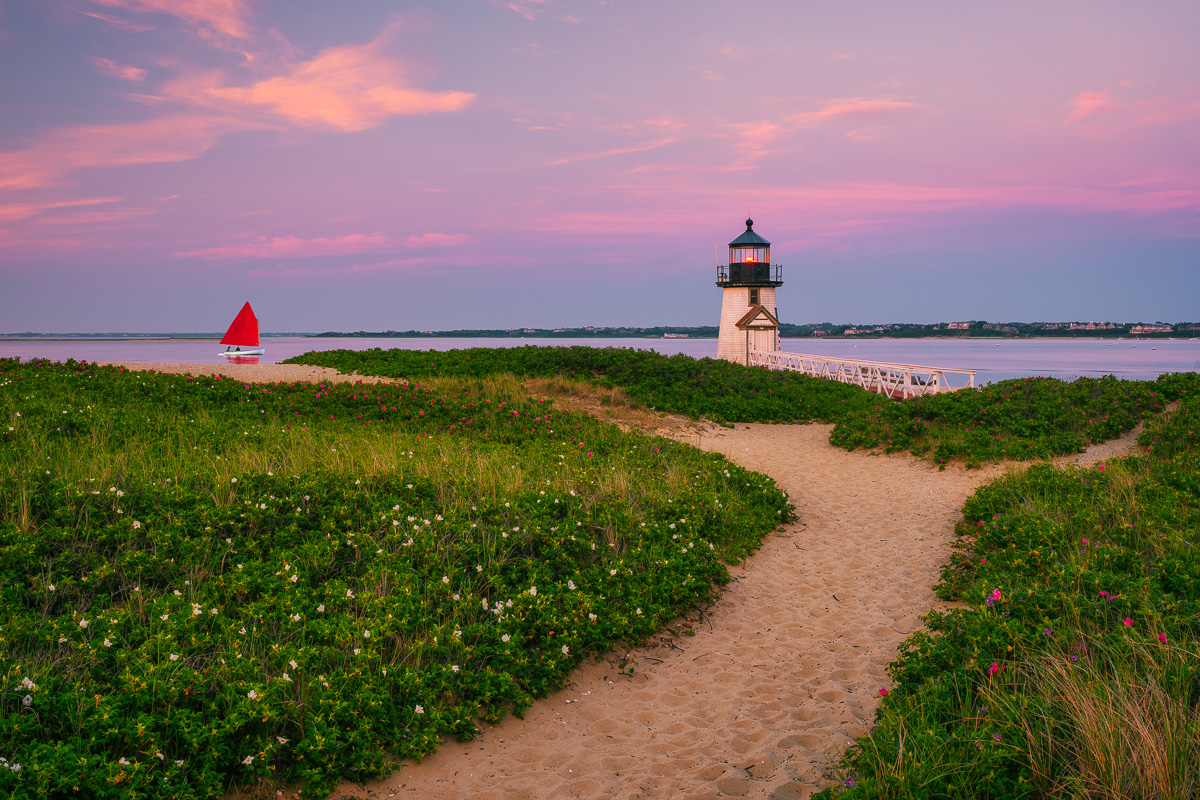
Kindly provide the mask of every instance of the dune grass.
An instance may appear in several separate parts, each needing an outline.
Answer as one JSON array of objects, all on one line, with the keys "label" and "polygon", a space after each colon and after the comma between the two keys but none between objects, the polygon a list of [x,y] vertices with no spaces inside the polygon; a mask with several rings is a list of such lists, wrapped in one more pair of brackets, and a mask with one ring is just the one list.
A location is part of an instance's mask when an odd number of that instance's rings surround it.
[{"label": "dune grass", "polygon": [[1087,469],[1035,466],[981,488],[968,502],[958,527],[959,546],[938,590],[943,598],[968,602],[968,608],[926,617],[928,628],[903,644],[874,726],[842,759],[840,784],[823,797],[976,797],[1189,798],[1200,793],[1200,491],[1200,449],[1196,448],[1200,395],[1179,386],[1181,400],[1175,413],[1155,418],[1139,438],[1143,453]]},{"label": "dune grass", "polygon": [[433,379],[416,384],[253,384],[68,364],[0,362],[0,793],[7,797],[214,797],[238,787],[302,786],[305,797],[321,797],[339,780],[383,775],[398,758],[421,758],[447,737],[470,738],[477,719],[496,720],[560,686],[581,658],[648,636],[696,604],[704,604],[728,577],[724,562],[742,558],[792,513],[785,496],[770,479],[669,440],[641,435],[533,400],[511,377]]}]

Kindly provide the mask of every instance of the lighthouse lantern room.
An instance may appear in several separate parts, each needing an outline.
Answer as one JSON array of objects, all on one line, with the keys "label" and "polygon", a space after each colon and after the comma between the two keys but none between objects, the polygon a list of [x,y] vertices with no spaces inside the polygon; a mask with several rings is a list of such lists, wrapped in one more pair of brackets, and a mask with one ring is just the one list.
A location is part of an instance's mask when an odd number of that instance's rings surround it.
[{"label": "lighthouse lantern room", "polygon": [[770,242],[752,230],[753,219],[746,219],[746,231],[729,243],[728,264],[717,264],[717,285],[724,289],[718,339],[718,357],[746,365],[751,351],[775,351],[779,350],[776,288],[782,284],[781,266],[770,264]]}]

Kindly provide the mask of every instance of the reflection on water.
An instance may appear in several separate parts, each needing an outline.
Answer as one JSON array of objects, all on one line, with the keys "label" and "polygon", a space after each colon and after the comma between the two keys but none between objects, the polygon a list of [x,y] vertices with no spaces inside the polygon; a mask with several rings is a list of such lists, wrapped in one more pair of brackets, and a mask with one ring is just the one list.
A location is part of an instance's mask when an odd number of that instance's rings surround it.
[{"label": "reflection on water", "polygon": [[[1065,379],[1112,374],[1125,379],[1152,379],[1165,372],[1200,370],[1200,340],[1125,340],[863,339],[782,339],[783,351],[843,358],[977,371],[977,385],[1018,377],[1041,375]],[[262,341],[269,355],[234,361],[215,354],[212,339],[98,340],[0,340],[0,357],[69,359],[105,362],[275,363],[311,350],[390,348],[445,350],[476,347],[557,346],[629,347],[654,350],[666,354],[682,353],[698,358],[716,356],[716,339],[538,339],[444,338],[430,339],[269,337]]]},{"label": "reflection on water", "polygon": [[228,356],[224,357],[225,363],[236,364],[260,364],[260,356]]}]

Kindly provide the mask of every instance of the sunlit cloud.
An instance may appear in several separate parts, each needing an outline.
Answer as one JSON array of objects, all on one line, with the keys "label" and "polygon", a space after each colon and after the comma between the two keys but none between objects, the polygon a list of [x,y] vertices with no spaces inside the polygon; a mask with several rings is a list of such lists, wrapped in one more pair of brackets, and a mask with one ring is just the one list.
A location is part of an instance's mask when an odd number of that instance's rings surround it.
[{"label": "sunlit cloud", "polygon": [[458,91],[431,92],[408,87],[401,62],[380,53],[382,37],[367,44],[329,48],[318,54],[314,59],[291,66],[285,74],[266,79],[246,87],[223,86],[217,73],[193,75],[167,86],[166,93],[173,98],[231,111],[265,112],[283,117],[299,125],[348,131],[360,131],[377,125],[394,116],[459,111],[471,103],[475,94]]},{"label": "sunlit cloud", "polygon": [[613,149],[597,152],[587,153],[566,157],[549,162],[553,166],[561,165],[581,161],[591,160],[652,150],[677,142],[679,139],[669,138],[630,147]]},{"label": "sunlit cloud", "polygon": [[10,222],[32,218],[58,209],[114,203],[121,201],[120,197],[97,197],[73,200],[34,202],[23,202],[0,204],[0,222]]},{"label": "sunlit cloud", "polygon": [[468,238],[466,234],[449,234],[433,232],[417,235],[410,235],[405,241],[408,246],[414,248],[449,247],[461,246],[467,243]]},{"label": "sunlit cloud", "polygon": [[238,39],[249,38],[248,18],[251,12],[243,0],[91,0],[97,4],[139,12],[159,12],[177,17],[199,32],[211,31]]},{"label": "sunlit cloud", "polygon": [[177,162],[199,157],[211,147],[221,135],[229,132],[264,127],[260,124],[237,119],[215,116],[180,115],[138,122],[101,125],[66,126],[50,130],[28,148],[0,154],[0,190],[25,189],[55,185],[67,174],[77,169]]},{"label": "sunlit cloud", "polygon": [[383,233],[353,234],[336,237],[320,237],[305,239],[293,236],[275,237],[258,237],[251,241],[235,245],[199,249],[175,253],[176,256],[215,260],[265,258],[288,258],[344,255],[379,250],[393,249],[396,245]]},{"label": "sunlit cloud", "polygon": [[534,21],[539,13],[549,6],[552,0],[489,0],[490,4],[499,7],[506,8],[519,14],[528,20]]},{"label": "sunlit cloud", "polygon": [[96,57],[92,59],[93,63],[103,72],[111,76],[135,82],[144,82],[147,74],[147,70],[138,68],[132,66],[119,64],[107,58]]},{"label": "sunlit cloud", "polygon": [[113,27],[118,29],[137,33],[146,32],[154,30],[154,26],[142,24],[134,23],[115,16],[98,12],[80,11],[81,14],[101,21]]},{"label": "sunlit cloud", "polygon": [[1064,120],[1065,124],[1073,123],[1101,113],[1118,109],[1121,105],[1113,101],[1107,91],[1099,92],[1084,91],[1071,101],[1072,112]]},{"label": "sunlit cloud", "polygon": [[835,120],[888,116],[921,108],[920,104],[904,101],[868,98],[830,99],[824,108],[816,111],[795,113],[785,117],[785,121],[794,126],[804,128]]}]

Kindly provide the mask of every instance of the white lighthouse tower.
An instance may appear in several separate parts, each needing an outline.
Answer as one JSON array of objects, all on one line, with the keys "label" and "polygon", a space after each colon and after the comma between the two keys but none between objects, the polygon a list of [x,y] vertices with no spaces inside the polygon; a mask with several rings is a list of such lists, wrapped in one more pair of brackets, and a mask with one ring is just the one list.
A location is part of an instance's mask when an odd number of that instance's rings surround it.
[{"label": "white lighthouse tower", "polygon": [[717,285],[723,288],[723,294],[718,343],[718,357],[746,365],[751,351],[778,351],[778,321],[775,289],[782,284],[781,266],[770,264],[770,243],[752,230],[753,220],[747,219],[745,232],[729,243],[728,265],[717,265]]}]

